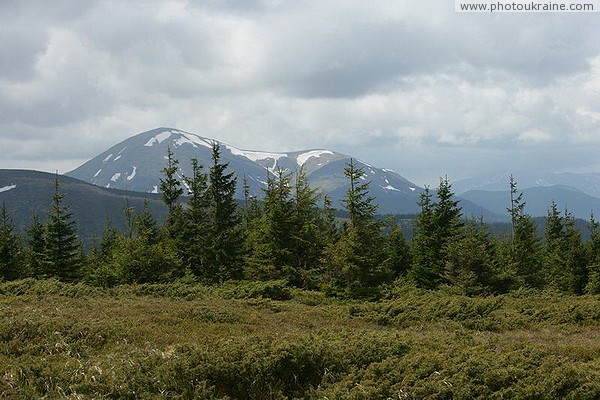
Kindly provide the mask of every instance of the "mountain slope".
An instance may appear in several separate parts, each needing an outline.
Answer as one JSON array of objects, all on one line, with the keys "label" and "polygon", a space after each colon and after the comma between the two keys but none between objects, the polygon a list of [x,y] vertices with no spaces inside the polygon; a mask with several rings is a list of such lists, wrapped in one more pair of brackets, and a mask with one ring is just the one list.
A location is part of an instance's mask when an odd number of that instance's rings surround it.
[{"label": "mountain slope", "polygon": [[[560,186],[569,186],[588,194],[588,195],[600,198],[600,173],[558,173],[535,171],[518,171],[513,174],[517,182],[518,186],[521,190],[533,187],[562,185]],[[481,176],[460,180],[454,183],[453,187],[459,195],[465,192],[473,190],[501,191],[508,190],[510,173],[503,173],[501,174]]]},{"label": "mountain slope", "polygon": [[[572,187],[559,185],[555,185],[548,187],[534,187],[523,190],[524,197],[523,198],[526,202],[525,212],[533,216],[545,216],[553,200],[557,203],[559,209],[567,208],[575,217],[588,220],[592,210],[597,216],[600,211],[600,199],[589,195]],[[506,209],[510,206],[510,196],[509,191],[494,191],[472,190],[461,194],[462,198],[466,199],[478,204],[495,213],[506,213]]]},{"label": "mountain slope", "polygon": [[[165,163],[165,156],[169,146],[180,163],[179,177],[191,174],[190,159],[196,157],[205,168],[211,164],[211,148],[214,140],[171,128],[158,128],[132,137],[114,146],[67,174],[98,186],[144,192],[158,192],[159,183]],[[303,167],[312,185],[321,189],[332,197],[336,207],[346,189],[347,183],[343,175],[343,170],[350,156],[328,150],[312,150],[284,153],[242,150],[227,144],[221,144],[222,162],[228,162],[231,170],[235,172],[238,178],[238,188],[237,197],[242,198],[242,181],[245,176],[250,188],[251,195],[261,197],[269,175],[275,173],[278,168],[289,171],[296,171]],[[375,168],[361,161],[357,161],[358,166],[364,168],[371,185],[371,195],[382,201],[380,212],[387,213],[395,212],[410,213],[417,211],[418,195],[421,189],[393,171]]]},{"label": "mountain slope", "polygon": [[[144,199],[148,199],[150,209],[160,221],[166,215],[166,211],[160,199],[160,195],[116,190],[103,188],[69,177],[58,175],[61,192],[65,193],[65,203],[71,206],[81,237],[88,242],[94,237],[100,237],[106,218],[110,219],[116,228],[121,229],[126,225],[123,211],[127,206],[132,207],[139,211],[143,208]],[[43,172],[24,170],[0,170],[0,202],[4,203],[12,217],[17,228],[21,231],[30,225],[32,213],[37,213],[42,219],[46,216],[54,191],[54,181],[57,175]]]},{"label": "mountain slope", "polygon": [[[127,139],[105,151],[67,174],[68,175],[99,186],[127,190],[157,193],[166,163],[165,159],[168,147],[172,150],[176,159],[180,160],[178,176],[191,175],[190,159],[195,158],[207,168],[211,163],[211,151],[214,140],[176,129],[163,127],[141,133]],[[279,171],[292,172],[304,169],[312,187],[318,188],[332,199],[334,207],[342,208],[341,200],[348,188],[348,182],[344,175],[344,170],[351,157],[331,150],[318,149],[290,152],[270,152],[240,149],[221,142],[222,161],[229,163],[229,168],[238,176],[238,190],[236,196],[243,199],[242,180],[246,178],[251,196],[262,197],[268,178]],[[366,175],[364,179],[370,181],[370,194],[379,206],[378,212],[385,214],[397,213],[402,214],[416,213],[420,210],[417,204],[422,189],[402,176],[391,170],[378,168],[359,160],[355,160],[356,164],[363,169]],[[483,216],[489,220],[503,220],[505,216],[496,214],[468,201],[461,202],[465,215]]]}]

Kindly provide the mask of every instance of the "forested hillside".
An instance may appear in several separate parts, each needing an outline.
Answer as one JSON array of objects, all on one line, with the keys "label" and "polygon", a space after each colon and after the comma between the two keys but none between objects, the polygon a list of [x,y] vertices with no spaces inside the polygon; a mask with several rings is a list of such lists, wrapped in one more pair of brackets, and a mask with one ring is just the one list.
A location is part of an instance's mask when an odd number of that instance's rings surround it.
[{"label": "forested hillside", "polygon": [[[108,287],[118,284],[164,282],[186,279],[208,284],[243,279],[262,281],[282,278],[289,286],[322,291],[330,296],[360,298],[379,298],[383,288],[402,280],[430,290],[450,285],[460,292],[471,295],[504,293],[521,288],[551,289],[574,294],[600,292],[600,229],[593,216],[589,223],[589,240],[583,240],[571,214],[559,210],[556,204],[550,204],[542,236],[538,234],[535,221],[524,212],[525,201],[514,180],[510,182],[510,232],[499,237],[492,235],[482,221],[465,219],[448,180],[442,180],[435,193],[425,188],[419,203],[420,211],[412,223],[412,234],[409,241],[394,220],[380,219],[363,172],[351,159],[345,170],[348,187],[343,203],[346,219],[337,218],[330,200],[310,187],[302,170],[295,174],[279,171],[271,176],[262,201],[248,194],[246,182],[240,182],[222,161],[219,144],[212,148],[212,164],[205,168],[191,159],[191,176],[178,177],[179,161],[168,151],[160,187],[167,214],[165,218],[157,218],[148,205],[124,209],[124,229],[107,222],[102,237],[95,240],[90,251],[84,251],[73,214],[57,179],[48,213],[33,219],[25,235],[18,234],[5,205],[0,212],[0,276],[6,280],[28,277],[51,278]],[[239,184],[246,195],[241,207],[233,198]],[[185,192],[187,203],[181,201]]]}]

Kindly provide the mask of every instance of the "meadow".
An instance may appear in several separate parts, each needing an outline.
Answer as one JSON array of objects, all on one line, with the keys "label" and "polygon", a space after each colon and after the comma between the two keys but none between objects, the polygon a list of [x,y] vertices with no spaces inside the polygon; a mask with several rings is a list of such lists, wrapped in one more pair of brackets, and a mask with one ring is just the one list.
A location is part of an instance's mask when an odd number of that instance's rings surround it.
[{"label": "meadow", "polygon": [[575,296],[550,292],[522,290],[499,296],[469,297],[448,290],[424,291],[405,284],[388,288],[382,300],[370,302],[329,298],[321,293],[289,288],[281,281],[262,282],[234,282],[216,287],[185,283],[126,285],[106,289],[51,280],[28,279],[0,284],[0,398],[181,398],[254,399],[315,398],[325,399],[502,398],[600,398],[600,297],[591,295]]}]

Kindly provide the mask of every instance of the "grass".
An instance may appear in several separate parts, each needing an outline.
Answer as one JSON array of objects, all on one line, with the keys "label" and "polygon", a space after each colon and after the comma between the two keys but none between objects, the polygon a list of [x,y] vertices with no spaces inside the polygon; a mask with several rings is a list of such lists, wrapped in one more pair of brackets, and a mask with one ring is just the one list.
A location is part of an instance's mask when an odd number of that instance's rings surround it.
[{"label": "grass", "polygon": [[254,283],[238,282],[215,288],[189,284],[139,285],[105,289],[47,281],[27,280],[0,284],[0,398],[242,398],[265,399],[296,398],[362,399],[381,398],[484,398],[600,398],[600,309],[597,296],[567,296],[553,293],[524,291],[497,297],[471,298],[441,291],[426,292],[405,288],[378,302],[353,302],[326,298],[320,293],[286,289],[281,282]]}]

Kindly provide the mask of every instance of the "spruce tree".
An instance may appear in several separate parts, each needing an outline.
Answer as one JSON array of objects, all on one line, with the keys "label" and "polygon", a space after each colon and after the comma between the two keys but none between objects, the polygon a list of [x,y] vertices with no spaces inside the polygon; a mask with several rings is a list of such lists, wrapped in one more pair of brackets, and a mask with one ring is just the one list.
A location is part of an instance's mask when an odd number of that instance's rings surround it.
[{"label": "spruce tree", "polygon": [[195,276],[204,281],[209,281],[215,277],[215,271],[210,271],[207,267],[207,254],[209,229],[207,192],[208,184],[207,182],[208,178],[207,174],[202,171],[203,167],[199,164],[197,159],[191,159],[192,167],[192,175],[189,177],[184,177],[189,193],[188,205],[184,213],[183,233],[178,248],[185,262]]},{"label": "spruce tree", "polygon": [[381,250],[384,242],[382,234],[383,224],[375,219],[377,207],[374,203],[374,198],[369,195],[369,181],[360,182],[364,176],[364,171],[355,164],[352,158],[343,172],[349,181],[349,188],[342,202],[349,214],[349,223],[344,228],[339,240],[334,244],[328,247],[324,253],[323,264],[327,275],[326,290],[346,296],[359,297],[369,297],[377,294],[378,286],[390,277],[383,269],[383,263],[385,255]]},{"label": "spruce tree", "polygon": [[144,199],[143,208],[141,213],[134,218],[134,226],[137,233],[137,238],[140,238],[147,242],[148,244],[153,245],[158,243],[160,239],[160,229],[158,223],[149,208],[149,201],[146,199]]},{"label": "spruce tree", "polygon": [[420,199],[421,212],[415,220],[415,233],[413,241],[413,264],[410,275],[419,286],[426,288],[435,288],[444,282],[444,270],[447,259],[448,247],[459,237],[463,223],[461,219],[462,214],[457,200],[453,200],[454,195],[451,189],[451,185],[447,178],[440,180],[440,185],[436,192],[436,201],[432,203],[432,197],[427,188]]},{"label": "spruce tree", "polygon": [[240,215],[235,200],[236,184],[237,180],[233,172],[226,172],[230,163],[222,163],[219,143],[214,143],[212,149],[212,163],[209,174],[209,185],[207,191],[207,196],[209,220],[209,231],[207,252],[208,254],[207,261],[209,269],[215,272],[214,278],[219,282],[231,279],[238,279],[242,277],[243,267],[243,234]]},{"label": "spruce tree", "polygon": [[118,272],[113,267],[112,261],[115,250],[119,242],[124,239],[119,234],[117,230],[107,217],[103,227],[103,231],[99,242],[94,245],[87,255],[86,269],[87,269],[84,279],[87,283],[104,287],[111,287],[115,285],[119,282]]},{"label": "spruce tree", "polygon": [[32,214],[32,220],[30,226],[25,230],[27,246],[26,252],[27,270],[30,275],[34,277],[41,277],[44,272],[45,239],[45,226],[40,220],[38,214]]},{"label": "spruce tree", "polygon": [[469,220],[459,236],[454,242],[447,244],[447,249],[444,274],[444,277],[448,283],[459,288],[464,294],[471,295],[477,295],[489,292],[493,290],[495,282],[495,272],[496,268],[493,243],[490,238],[487,228],[481,219],[478,223],[474,220]]},{"label": "spruce tree", "polygon": [[3,203],[0,209],[0,280],[13,280],[22,277],[24,271],[22,267],[23,251],[20,235],[16,234],[12,218],[9,214],[5,204]]},{"label": "spruce tree", "polygon": [[580,294],[584,292],[585,286],[588,280],[586,264],[585,248],[582,242],[581,235],[575,224],[575,218],[565,209],[564,223],[563,246],[564,274],[564,283],[560,285],[561,290],[571,293]]},{"label": "spruce tree", "polygon": [[510,181],[510,188],[511,204],[508,210],[511,216],[512,235],[511,256],[509,268],[514,275],[518,286],[537,288],[543,287],[544,281],[542,266],[541,246],[540,241],[537,235],[536,225],[530,216],[524,212],[525,203],[522,199],[522,193],[517,191],[517,183],[511,174]]},{"label": "spruce tree", "polygon": [[383,262],[384,271],[391,275],[392,279],[395,279],[406,275],[412,264],[412,256],[409,244],[406,240],[400,225],[394,225],[385,238],[383,251],[385,255],[385,259]]},{"label": "spruce tree", "polygon": [[179,258],[174,246],[175,240],[170,237],[171,232],[163,233],[160,229],[156,220],[148,208],[148,203],[145,201],[144,210],[136,216],[133,209],[129,208],[125,210],[130,216],[135,234],[131,237],[118,236],[115,242],[110,262],[106,269],[104,278],[110,286],[114,283],[143,283],[168,282],[183,276],[183,269]]},{"label": "spruce tree", "polygon": [[72,219],[73,213],[70,211],[68,206],[63,204],[65,195],[59,191],[59,181],[57,177],[54,184],[55,189],[50,210],[49,210],[45,227],[45,235],[44,262],[42,267],[43,275],[49,277],[55,277],[64,281],[73,281],[77,279],[79,275],[82,260],[81,253],[81,243],[78,237],[75,223]]},{"label": "spruce tree", "polygon": [[587,281],[586,285],[584,289],[585,293],[594,294],[600,294],[600,223],[596,221],[593,213],[591,213],[590,219],[588,226],[590,233],[590,239],[587,243],[586,247]]},{"label": "spruce tree", "polygon": [[292,255],[289,270],[284,274],[289,282],[293,285],[305,288],[314,288],[318,286],[320,270],[320,261],[323,255],[324,248],[335,240],[336,230],[335,219],[331,205],[331,200],[326,197],[323,201],[323,208],[319,207],[321,195],[318,190],[310,187],[303,167],[294,174],[293,200],[290,212],[292,216],[290,250]]},{"label": "spruce tree", "polygon": [[565,261],[564,256],[564,247],[563,243],[564,235],[564,230],[563,221],[555,201],[552,201],[546,217],[546,226],[544,232],[544,271],[546,284],[553,288],[558,289],[565,285],[564,278],[564,265]]},{"label": "spruce tree", "polygon": [[292,264],[291,244],[292,240],[293,221],[292,214],[293,205],[291,181],[291,175],[279,169],[273,177],[269,176],[264,198],[260,210],[256,209],[260,217],[251,222],[247,240],[249,252],[247,260],[248,276],[257,279],[282,279],[285,275],[285,271],[289,269]]},{"label": "spruce tree", "polygon": [[175,159],[172,151],[169,146],[167,153],[167,165],[163,170],[164,178],[160,178],[160,189],[162,193],[162,199],[168,209],[167,220],[167,226],[171,237],[177,236],[180,232],[182,220],[182,207],[179,201],[180,196],[183,194],[183,189],[180,181],[178,180],[177,175],[179,161]]},{"label": "spruce tree", "polygon": [[413,262],[409,274],[411,278],[418,286],[422,287],[433,288],[439,279],[435,272],[435,266],[438,261],[438,256],[436,252],[435,238],[436,232],[434,213],[434,205],[429,187],[425,187],[420,196],[418,204],[422,210],[417,215],[414,224],[412,246]]}]

